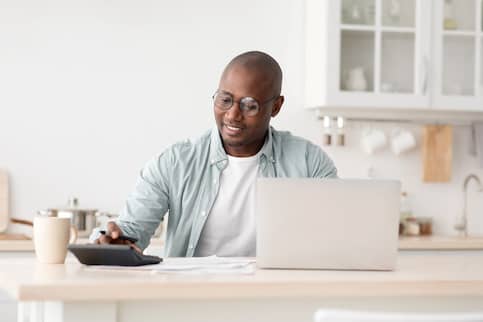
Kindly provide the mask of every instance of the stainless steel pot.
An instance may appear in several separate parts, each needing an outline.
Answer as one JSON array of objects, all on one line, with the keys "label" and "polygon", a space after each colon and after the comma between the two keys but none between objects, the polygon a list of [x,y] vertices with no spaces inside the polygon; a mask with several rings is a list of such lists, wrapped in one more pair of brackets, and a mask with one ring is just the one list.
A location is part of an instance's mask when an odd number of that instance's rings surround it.
[{"label": "stainless steel pot", "polygon": [[71,197],[66,208],[50,208],[45,211],[50,213],[54,216],[62,217],[67,218],[71,218],[72,224],[77,230],[79,237],[88,237],[97,224],[96,219],[97,209],[83,209],[79,207],[79,202],[77,198]]}]

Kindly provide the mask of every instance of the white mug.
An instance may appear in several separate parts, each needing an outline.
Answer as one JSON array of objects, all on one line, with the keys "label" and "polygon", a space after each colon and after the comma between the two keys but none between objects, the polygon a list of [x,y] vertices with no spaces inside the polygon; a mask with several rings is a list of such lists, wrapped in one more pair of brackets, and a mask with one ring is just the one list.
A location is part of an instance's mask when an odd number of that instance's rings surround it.
[{"label": "white mug", "polygon": [[361,142],[362,149],[368,154],[372,154],[377,151],[383,148],[387,145],[387,139],[385,134],[382,130],[374,129],[367,129],[363,131]]},{"label": "white mug", "polygon": [[395,155],[399,155],[412,149],[416,146],[416,140],[414,136],[410,131],[398,128],[393,130],[391,134],[391,150]]},{"label": "white mug", "polygon": [[35,251],[37,260],[41,263],[56,264],[62,264],[65,260],[67,252],[67,244],[75,242],[77,235],[75,228],[71,226],[71,218],[65,218],[41,216],[34,217],[33,238]]}]

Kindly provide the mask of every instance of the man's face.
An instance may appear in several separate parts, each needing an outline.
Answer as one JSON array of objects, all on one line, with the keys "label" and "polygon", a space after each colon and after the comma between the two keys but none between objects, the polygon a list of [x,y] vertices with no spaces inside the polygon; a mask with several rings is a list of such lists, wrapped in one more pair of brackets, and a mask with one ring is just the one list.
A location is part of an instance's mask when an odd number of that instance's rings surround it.
[{"label": "man's face", "polygon": [[[233,105],[229,110],[224,111],[214,107],[215,118],[226,152],[231,155],[238,156],[250,156],[256,154],[263,144],[269,126],[270,118],[277,115],[283,102],[282,97],[271,100],[275,94],[273,88],[274,88],[271,80],[261,72],[250,70],[240,66],[235,65],[225,71],[220,81],[218,92],[229,94],[233,97]],[[260,108],[259,112],[253,116],[245,116],[240,109],[239,102],[244,97],[251,97],[258,101]],[[264,104],[267,100],[271,101]]]}]

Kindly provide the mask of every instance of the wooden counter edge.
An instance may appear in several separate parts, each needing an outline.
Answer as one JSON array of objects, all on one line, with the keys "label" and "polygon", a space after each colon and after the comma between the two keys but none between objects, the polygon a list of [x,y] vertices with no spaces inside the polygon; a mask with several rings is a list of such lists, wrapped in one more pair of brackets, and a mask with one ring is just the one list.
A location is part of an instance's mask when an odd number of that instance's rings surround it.
[{"label": "wooden counter edge", "polygon": [[369,282],[329,282],[317,283],[309,282],[299,283],[264,283],[257,285],[250,283],[171,283],[148,288],[145,284],[120,285],[116,287],[105,288],[92,285],[77,285],[69,287],[69,285],[20,285],[14,292],[10,291],[19,301],[69,301],[106,300],[117,301],[140,300],[170,299],[240,299],[277,298],[306,297],[359,297],[426,296],[437,297],[442,296],[483,297],[483,281],[435,281]]}]

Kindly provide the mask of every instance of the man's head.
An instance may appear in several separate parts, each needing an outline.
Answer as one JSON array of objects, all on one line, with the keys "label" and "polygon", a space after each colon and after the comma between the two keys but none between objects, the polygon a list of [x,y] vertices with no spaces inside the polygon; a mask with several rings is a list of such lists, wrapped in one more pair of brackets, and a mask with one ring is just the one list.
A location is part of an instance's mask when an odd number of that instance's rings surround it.
[{"label": "man's head", "polygon": [[215,118],[223,143],[225,150],[229,155],[238,156],[250,156],[256,154],[263,145],[269,127],[270,119],[278,114],[284,101],[284,96],[280,96],[282,80],[282,72],[278,63],[270,55],[256,51],[252,51],[238,55],[227,65],[222,74],[217,92],[214,97],[214,105]]}]

